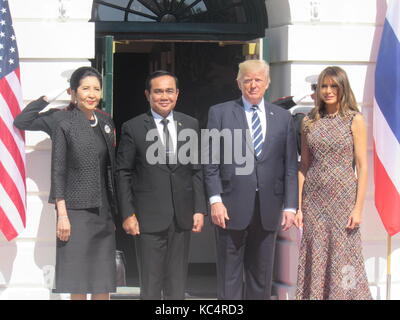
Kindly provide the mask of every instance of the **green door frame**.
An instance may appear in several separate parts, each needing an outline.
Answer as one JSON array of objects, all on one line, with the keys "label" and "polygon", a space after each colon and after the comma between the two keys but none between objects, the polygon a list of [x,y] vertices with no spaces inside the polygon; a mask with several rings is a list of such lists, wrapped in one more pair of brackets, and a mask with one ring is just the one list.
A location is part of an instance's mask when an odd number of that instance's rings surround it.
[{"label": "green door frame", "polygon": [[116,40],[190,40],[233,41],[245,41],[263,37],[265,36],[264,29],[260,32],[258,24],[254,23],[250,24],[238,24],[196,23],[152,23],[130,22],[119,22],[97,21],[95,23],[96,34],[99,35],[113,34]]},{"label": "green door frame", "polygon": [[96,37],[96,57],[94,61],[96,69],[102,74],[103,80],[103,88],[102,109],[108,113],[113,117],[113,69],[115,46],[114,41],[114,37],[111,35],[104,36]]},{"label": "green door frame", "polygon": [[114,49],[114,37],[109,35],[104,37],[104,59],[103,80],[104,84],[103,85],[103,91],[104,103],[105,111],[112,116],[113,114],[113,71]]}]

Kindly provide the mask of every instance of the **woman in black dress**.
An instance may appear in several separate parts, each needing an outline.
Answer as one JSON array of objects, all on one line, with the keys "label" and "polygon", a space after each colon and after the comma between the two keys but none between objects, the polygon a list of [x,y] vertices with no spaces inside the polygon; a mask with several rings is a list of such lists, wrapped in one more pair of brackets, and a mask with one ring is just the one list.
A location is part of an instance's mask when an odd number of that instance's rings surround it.
[{"label": "woman in black dress", "polygon": [[56,278],[54,293],[71,293],[71,299],[86,299],[88,294],[92,294],[92,299],[109,299],[109,292],[115,292],[116,286],[115,276],[116,272],[115,259],[115,228],[112,212],[115,212],[114,178],[113,174],[115,163],[114,153],[115,143],[115,135],[113,122],[109,116],[97,109],[101,98],[102,77],[95,69],[88,67],[83,67],[78,69],[71,75],[70,88],[74,101],[68,110],[56,113],[61,115],[52,131],[52,175],[50,197],[50,202],[56,204],[57,218]]}]

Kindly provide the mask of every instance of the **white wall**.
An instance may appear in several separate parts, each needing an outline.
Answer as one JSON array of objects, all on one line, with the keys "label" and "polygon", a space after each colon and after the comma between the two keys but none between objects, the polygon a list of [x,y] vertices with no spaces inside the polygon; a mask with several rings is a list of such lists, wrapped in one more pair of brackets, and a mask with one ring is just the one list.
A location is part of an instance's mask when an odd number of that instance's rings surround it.
[{"label": "white wall", "polygon": [[[309,86],[304,80],[306,76],[319,73],[326,66],[337,65],[345,69],[348,74],[354,92],[368,124],[368,149],[369,171],[368,189],[361,230],[363,242],[363,252],[371,291],[375,299],[386,299],[386,248],[387,236],[374,205],[374,193],[372,151],[372,112],[374,85],[374,70],[386,8],[386,0],[321,0],[317,1],[303,0],[266,0],[270,28],[266,35],[269,40],[269,54],[271,65],[271,75],[272,81],[270,89],[271,100],[287,95],[295,95],[308,90]],[[298,251],[296,230],[289,233],[281,233],[277,253],[278,262],[275,275],[275,286],[279,299],[292,299],[296,283]],[[393,236],[392,273],[392,299],[400,299],[400,235]],[[303,105],[311,105],[311,100],[305,100]]]},{"label": "white wall", "polygon": [[[61,2],[54,0],[9,0],[10,7],[20,55],[21,76],[24,104],[41,96],[67,87],[68,83],[61,73],[85,65],[90,65],[88,59],[94,58],[94,24],[90,22],[92,0],[66,0],[62,1],[66,10],[66,18],[60,19],[59,6]],[[47,134],[39,132],[26,132],[27,193],[27,218],[26,229],[15,241],[7,242],[0,232],[0,299],[61,299],[60,295],[51,294],[50,288],[53,282],[55,258],[55,213],[53,207],[47,203],[48,193],[50,186],[50,152],[51,144]],[[64,93],[54,105],[65,105],[69,99],[68,95]]]},{"label": "white wall", "polygon": [[[374,297],[380,299],[385,299],[386,261],[386,235],[373,204],[372,141],[372,117],[373,77],[377,50],[385,9],[385,0],[266,0],[270,27],[267,31],[271,61],[271,99],[302,92],[309,88],[304,79],[307,75],[320,72],[326,65],[340,65],[347,70],[358,101],[362,107],[369,126],[369,153],[370,169],[369,188],[364,214],[364,222],[361,229],[368,277]],[[66,18],[59,19],[59,0],[9,0],[20,53],[22,85],[25,104],[42,95],[67,86],[66,80],[61,75],[64,71],[74,69],[82,65],[89,65],[88,59],[94,58],[94,24],[86,21],[90,20],[92,0],[64,0]],[[26,133],[28,207],[27,227],[23,234],[12,242],[7,242],[0,233],[0,299],[57,299],[61,296],[51,294],[49,289],[54,271],[55,249],[55,227],[54,210],[47,202],[50,178],[50,141],[45,133]],[[297,254],[296,231],[280,235],[275,286],[281,299],[292,298],[296,280]],[[400,235],[393,238],[392,275],[392,298],[400,299]],[[319,4],[317,17],[312,18],[311,2]],[[54,105],[63,105],[70,98],[65,94]],[[310,99],[303,104],[312,104]]]}]

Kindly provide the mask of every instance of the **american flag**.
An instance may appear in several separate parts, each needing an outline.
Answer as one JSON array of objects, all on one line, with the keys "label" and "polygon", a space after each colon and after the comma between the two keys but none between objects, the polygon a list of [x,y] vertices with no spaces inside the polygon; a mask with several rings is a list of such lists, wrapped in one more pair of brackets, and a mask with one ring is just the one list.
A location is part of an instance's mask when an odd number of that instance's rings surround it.
[{"label": "american flag", "polygon": [[385,228],[391,237],[400,231],[400,0],[388,0],[388,7],[381,40],[375,75],[375,94],[373,131],[374,141],[374,165],[375,187],[375,204]]},{"label": "american flag", "polygon": [[26,194],[25,171],[25,142],[24,133],[13,126],[14,118],[20,113],[22,104],[22,97],[20,81],[20,73],[18,52],[15,34],[13,29],[11,16],[7,0],[0,0],[0,229],[8,241],[12,240],[22,232],[26,225]]}]

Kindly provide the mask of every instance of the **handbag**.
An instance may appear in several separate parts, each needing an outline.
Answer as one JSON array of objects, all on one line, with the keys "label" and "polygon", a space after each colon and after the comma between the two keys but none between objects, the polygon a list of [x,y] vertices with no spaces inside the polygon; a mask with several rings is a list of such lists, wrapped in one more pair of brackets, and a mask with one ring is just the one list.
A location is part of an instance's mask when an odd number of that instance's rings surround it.
[{"label": "handbag", "polygon": [[126,263],[125,256],[123,252],[124,251],[116,250],[116,286],[119,287],[125,287],[126,285]]}]

